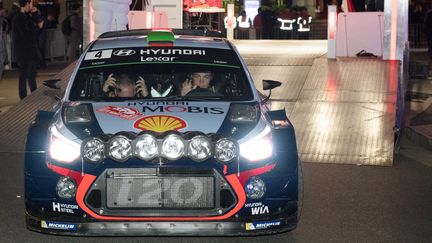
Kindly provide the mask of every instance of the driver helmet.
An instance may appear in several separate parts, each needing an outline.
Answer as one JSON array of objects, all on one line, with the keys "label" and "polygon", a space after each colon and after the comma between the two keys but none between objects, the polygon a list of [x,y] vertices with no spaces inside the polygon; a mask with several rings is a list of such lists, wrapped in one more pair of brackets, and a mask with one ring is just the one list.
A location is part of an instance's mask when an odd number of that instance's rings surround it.
[{"label": "driver helmet", "polygon": [[151,82],[150,93],[152,97],[166,97],[172,94],[174,90],[174,75],[172,74],[155,74],[150,78]]}]

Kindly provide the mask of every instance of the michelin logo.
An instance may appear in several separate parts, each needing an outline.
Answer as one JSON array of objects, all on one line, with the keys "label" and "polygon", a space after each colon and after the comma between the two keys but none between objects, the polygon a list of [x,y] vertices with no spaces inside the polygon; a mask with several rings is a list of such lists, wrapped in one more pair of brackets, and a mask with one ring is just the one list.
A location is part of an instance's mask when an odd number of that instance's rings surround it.
[{"label": "michelin logo", "polygon": [[41,228],[50,229],[66,230],[75,231],[77,230],[77,224],[67,223],[56,222],[46,221],[41,221]]},{"label": "michelin logo", "polygon": [[281,225],[281,221],[269,221],[265,222],[256,222],[246,223],[246,230],[259,230],[266,229],[270,227],[279,226]]}]

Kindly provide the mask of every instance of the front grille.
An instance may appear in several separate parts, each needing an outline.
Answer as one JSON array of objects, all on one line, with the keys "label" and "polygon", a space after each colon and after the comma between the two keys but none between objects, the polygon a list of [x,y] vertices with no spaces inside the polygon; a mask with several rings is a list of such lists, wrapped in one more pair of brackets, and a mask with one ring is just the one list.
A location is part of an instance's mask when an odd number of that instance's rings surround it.
[{"label": "front grille", "polygon": [[180,168],[115,168],[107,169],[94,183],[87,193],[85,200],[86,204],[95,212],[101,215],[110,216],[210,216],[223,214],[233,207],[237,202],[235,194],[229,185],[217,171],[212,169]]},{"label": "front grille", "polygon": [[214,177],[182,176],[177,176],[173,177],[169,176],[133,176],[120,174],[107,178],[107,208],[159,208],[182,209],[200,209],[205,208],[209,209],[214,207]]}]

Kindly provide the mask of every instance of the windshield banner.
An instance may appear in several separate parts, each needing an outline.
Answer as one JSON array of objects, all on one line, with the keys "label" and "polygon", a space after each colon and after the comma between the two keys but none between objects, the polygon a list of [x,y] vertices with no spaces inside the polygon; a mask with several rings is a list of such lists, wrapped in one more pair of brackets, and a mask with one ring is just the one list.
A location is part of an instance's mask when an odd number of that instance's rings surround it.
[{"label": "windshield banner", "polygon": [[129,48],[109,49],[90,51],[86,54],[80,68],[83,69],[97,67],[120,66],[124,65],[145,64],[165,64],[169,63],[174,64],[196,64],[218,66],[236,68],[240,68],[241,64],[237,57],[233,54],[231,50],[226,50],[206,48],[194,48],[172,47],[168,48],[162,47],[147,47],[143,48]]}]

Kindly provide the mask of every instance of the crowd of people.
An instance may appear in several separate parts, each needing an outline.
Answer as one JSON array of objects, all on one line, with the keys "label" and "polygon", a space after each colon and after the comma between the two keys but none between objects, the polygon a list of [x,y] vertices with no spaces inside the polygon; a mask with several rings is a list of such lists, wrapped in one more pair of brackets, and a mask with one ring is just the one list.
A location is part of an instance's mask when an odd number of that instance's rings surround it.
[{"label": "crowd of people", "polygon": [[[48,35],[60,27],[59,21],[60,7],[58,0],[41,0],[37,1],[27,0],[21,0],[15,1],[10,9],[5,9],[1,0],[0,1],[0,22],[1,26],[0,33],[0,78],[1,80],[5,65],[11,66],[16,63],[20,73],[19,78],[19,97],[22,99],[27,96],[27,85],[32,93],[36,88],[36,77],[38,68],[46,68],[46,48],[49,44]],[[70,23],[71,32],[68,34],[64,34],[67,51],[67,60],[72,63],[76,58],[76,53],[79,48],[82,37],[82,18],[79,16],[81,11],[79,4],[74,4],[71,8],[71,17],[66,18]],[[7,44],[7,38],[10,38],[10,45]],[[13,63],[9,63],[11,59]]]},{"label": "crowd of people", "polygon": [[[45,68],[47,39],[47,31],[61,28],[65,37],[66,49],[66,57],[69,62],[75,61],[82,39],[82,10],[80,4],[75,4],[70,7],[66,18],[67,24],[59,23],[60,8],[58,0],[17,0],[9,10],[3,8],[2,0],[0,0],[0,80],[4,70],[4,65],[13,65],[9,62],[11,55],[17,63],[20,71],[19,84],[19,95],[22,100],[27,94],[27,84],[32,92],[36,89],[36,82],[37,68]],[[280,20],[286,20],[309,19],[309,14],[307,8],[288,4],[277,9],[273,8],[270,1],[262,1],[260,6],[257,10],[257,14],[252,20],[242,9],[237,18],[237,38],[249,39],[249,29],[254,27],[257,39],[307,39],[308,32],[294,31],[299,28],[297,21],[292,23],[292,30],[279,30],[282,24]],[[432,10],[427,10],[429,6],[422,0],[410,1],[409,10],[410,40],[414,47],[422,46],[422,40],[427,40],[429,54],[432,60]],[[381,1],[367,1],[367,6],[372,5],[375,10]],[[324,2],[335,3],[340,7],[342,1],[336,0],[325,0]],[[7,49],[7,36],[11,36],[11,48]],[[306,20],[303,24],[310,24]],[[357,4],[360,1],[352,1]],[[68,29],[65,33],[65,25]]]},{"label": "crowd of people", "polygon": [[[249,32],[250,27],[255,29],[255,38],[258,39],[307,39],[307,36],[303,35],[297,31],[299,29],[299,25],[297,21],[300,18],[305,20],[309,20],[310,13],[309,15],[307,8],[300,6],[286,6],[277,10],[276,10],[270,5],[263,5],[257,9],[257,15],[251,20],[243,9],[240,13],[240,15],[237,19],[237,39],[250,39]],[[282,23],[278,19],[295,21],[292,24],[292,30],[281,30]],[[309,22],[305,22],[307,26],[303,26],[309,29]]]}]

